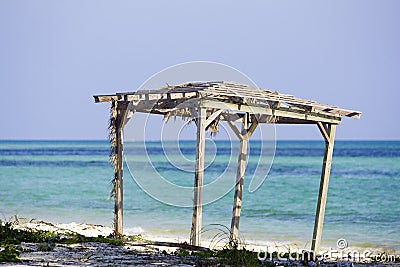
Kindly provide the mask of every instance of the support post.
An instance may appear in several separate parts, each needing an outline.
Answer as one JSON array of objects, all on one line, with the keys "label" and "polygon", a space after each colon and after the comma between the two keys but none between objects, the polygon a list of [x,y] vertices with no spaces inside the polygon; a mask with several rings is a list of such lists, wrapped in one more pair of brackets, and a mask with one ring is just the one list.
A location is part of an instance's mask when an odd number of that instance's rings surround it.
[{"label": "support post", "polygon": [[246,167],[247,154],[248,140],[249,136],[247,134],[247,123],[248,125],[247,117],[246,113],[242,120],[242,130],[240,140],[240,145],[239,150],[237,171],[236,180],[234,200],[232,215],[231,228],[231,240],[237,240],[238,236],[240,216],[242,203],[242,197],[245,171]]},{"label": "support post", "polygon": [[336,131],[336,124],[329,124],[326,132],[328,139],[325,138],[324,133],[323,135],[325,139],[325,150],[319,191],[317,207],[316,212],[311,250],[316,254],[319,252],[320,248],[324,218],[328,189],[331,167],[334,144],[334,140]]},{"label": "support post", "polygon": [[196,158],[195,175],[194,188],[193,211],[191,233],[190,237],[190,241],[191,245],[200,246],[201,242],[202,215],[202,195],[204,175],[204,162],[205,140],[206,116],[206,109],[199,107],[197,114],[197,135]]},{"label": "support post", "polygon": [[123,102],[116,102],[112,105],[116,105],[116,109],[117,115],[115,121],[116,155],[114,185],[114,201],[115,199],[114,208],[114,232],[115,236],[123,236],[123,130],[125,123],[127,115],[127,104]]}]

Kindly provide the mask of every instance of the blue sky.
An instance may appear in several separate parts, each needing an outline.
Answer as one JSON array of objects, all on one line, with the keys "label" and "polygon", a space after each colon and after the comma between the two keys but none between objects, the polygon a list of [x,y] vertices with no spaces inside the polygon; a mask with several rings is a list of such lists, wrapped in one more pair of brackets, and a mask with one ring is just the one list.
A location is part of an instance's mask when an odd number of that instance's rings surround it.
[{"label": "blue sky", "polygon": [[[400,1],[244,1],[239,3],[231,1],[203,1],[197,3],[181,1],[13,1],[1,0],[0,6],[0,89],[2,93],[0,139],[105,139],[107,135],[108,104],[93,104],[92,95],[136,90],[151,75],[171,65],[194,60],[214,61],[229,65],[248,75],[260,87],[364,112],[361,120],[344,119],[337,132],[337,139],[400,139],[397,111],[400,80],[400,29]],[[321,139],[316,126],[283,126],[277,128],[277,139]]]}]

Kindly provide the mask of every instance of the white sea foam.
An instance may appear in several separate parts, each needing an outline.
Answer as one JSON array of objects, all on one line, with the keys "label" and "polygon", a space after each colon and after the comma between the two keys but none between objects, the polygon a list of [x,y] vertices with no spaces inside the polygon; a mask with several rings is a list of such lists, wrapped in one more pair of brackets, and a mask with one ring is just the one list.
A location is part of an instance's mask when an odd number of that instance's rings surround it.
[{"label": "white sea foam", "polygon": [[124,234],[127,235],[131,235],[144,234],[145,232],[145,230],[141,227],[132,227],[128,228],[125,228],[124,230]]}]

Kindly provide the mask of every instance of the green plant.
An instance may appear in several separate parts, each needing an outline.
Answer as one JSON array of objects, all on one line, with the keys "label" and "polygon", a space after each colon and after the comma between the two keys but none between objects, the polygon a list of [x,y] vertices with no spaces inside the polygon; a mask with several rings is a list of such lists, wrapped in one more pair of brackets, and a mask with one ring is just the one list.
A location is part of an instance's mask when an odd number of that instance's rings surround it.
[{"label": "green plant", "polygon": [[224,264],[236,266],[256,266],[260,263],[259,262],[256,252],[247,250],[245,248],[239,249],[235,247],[231,248],[225,248],[221,250],[216,252],[216,257],[222,260],[221,264]]},{"label": "green plant", "polygon": [[57,234],[53,232],[49,231],[35,230],[31,230],[13,229],[13,223],[9,222],[4,222],[0,221],[0,245],[13,244],[18,244],[22,242],[30,242],[35,243],[46,242],[50,238],[57,236]]},{"label": "green plant", "polygon": [[0,262],[19,262],[19,260],[18,258],[22,249],[20,246],[16,246],[11,244],[7,245],[5,245],[3,246],[3,250],[0,251]]},{"label": "green plant", "polygon": [[[212,249],[211,251],[197,252],[191,254],[198,257],[201,264],[206,265],[213,265],[217,264],[224,266],[256,266],[260,264],[258,257],[256,252],[247,250],[244,241],[240,238],[234,238],[229,228],[223,225],[217,224],[213,224],[213,228],[203,230],[205,233],[213,231],[216,232],[212,238],[210,242]],[[221,243],[226,243],[221,248]]]},{"label": "green plant", "polygon": [[35,230],[15,229],[12,222],[2,222],[0,219],[0,261],[17,262],[21,251],[24,250],[19,246],[15,246],[23,242],[37,243],[37,249],[40,251],[52,251],[55,247],[56,243],[71,244],[89,242],[97,242],[106,243],[117,246],[123,246],[123,240],[100,236],[96,237],[86,237],[82,235],[74,233],[67,233],[61,234],[49,231]]},{"label": "green plant", "polygon": [[8,222],[2,223],[4,222],[0,221],[0,246],[3,246],[9,244],[18,244],[19,242],[16,238],[14,232],[14,231],[12,228],[12,223]]},{"label": "green plant", "polygon": [[215,251],[211,250],[204,250],[206,251],[201,251],[193,252],[192,255],[202,259],[205,258],[210,258],[215,256]]},{"label": "green plant", "polygon": [[177,256],[181,257],[185,257],[189,255],[190,254],[188,250],[184,249],[180,249],[176,251],[175,254]]},{"label": "green plant", "polygon": [[140,234],[138,234],[136,235],[127,236],[126,239],[127,241],[140,242],[144,242],[149,240],[147,240]]}]

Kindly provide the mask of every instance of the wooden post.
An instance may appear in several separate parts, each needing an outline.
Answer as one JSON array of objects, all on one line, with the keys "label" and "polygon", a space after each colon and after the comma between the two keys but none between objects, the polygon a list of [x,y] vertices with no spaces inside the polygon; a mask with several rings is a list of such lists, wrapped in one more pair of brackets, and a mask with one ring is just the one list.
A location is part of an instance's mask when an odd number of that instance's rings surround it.
[{"label": "wooden post", "polygon": [[114,196],[115,200],[114,207],[114,234],[117,236],[123,236],[123,129],[125,124],[127,113],[127,104],[123,102],[116,102],[117,107],[116,130],[116,151],[117,155],[115,179],[114,184]]},{"label": "wooden post", "polygon": [[246,132],[247,128],[247,114],[244,115],[242,122],[242,130],[240,139],[240,145],[239,150],[237,171],[235,191],[233,209],[232,213],[231,230],[231,240],[238,240],[238,234],[240,217],[242,202],[242,198],[244,179],[245,171],[246,167],[247,153],[248,140],[248,136]]},{"label": "wooden post", "polygon": [[202,215],[202,194],[204,175],[204,162],[205,140],[206,114],[206,109],[199,107],[197,119],[197,135],[196,158],[195,174],[194,189],[193,212],[192,221],[192,226],[191,230],[190,241],[191,245],[200,246],[201,242]]},{"label": "wooden post", "polygon": [[334,141],[336,129],[336,124],[329,124],[327,129],[321,125],[318,126],[325,139],[325,151],[320,184],[316,214],[314,226],[313,237],[311,247],[311,249],[315,254],[319,252],[320,248],[324,218],[328,188],[329,181],[331,168],[332,158],[334,145]]}]

